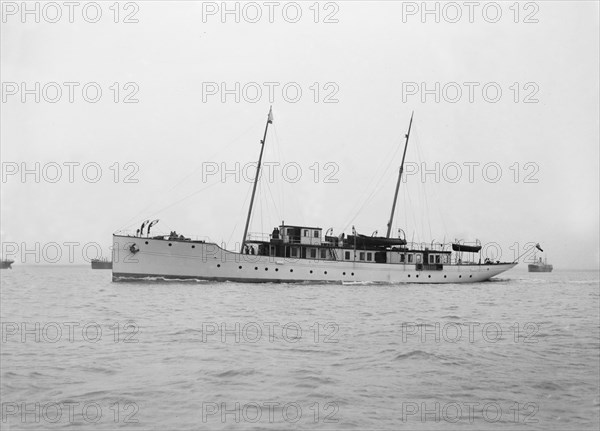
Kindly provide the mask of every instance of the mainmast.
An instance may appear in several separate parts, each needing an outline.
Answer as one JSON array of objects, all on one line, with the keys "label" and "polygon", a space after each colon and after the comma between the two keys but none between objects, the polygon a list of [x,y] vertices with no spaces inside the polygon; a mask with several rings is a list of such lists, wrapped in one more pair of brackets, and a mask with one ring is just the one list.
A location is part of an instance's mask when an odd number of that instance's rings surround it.
[{"label": "mainmast", "polygon": [[387,225],[387,231],[386,238],[389,238],[391,232],[393,219],[397,200],[398,193],[401,181],[403,171],[403,167],[405,159],[411,128],[413,119],[414,111],[411,113],[411,117],[407,134],[405,135],[406,137],[405,145],[402,160],[401,165],[399,169],[399,174],[394,196],[394,198],[389,221]]},{"label": "mainmast", "polygon": [[240,252],[244,253],[243,252],[246,242],[248,229],[250,221],[257,185],[259,178],[263,153],[267,135],[269,124],[272,124],[273,120],[272,109],[272,105],[269,111],[263,139],[261,141],[261,148],[254,182],[253,189],[248,212],[247,218],[244,231],[243,238],[241,245]]}]

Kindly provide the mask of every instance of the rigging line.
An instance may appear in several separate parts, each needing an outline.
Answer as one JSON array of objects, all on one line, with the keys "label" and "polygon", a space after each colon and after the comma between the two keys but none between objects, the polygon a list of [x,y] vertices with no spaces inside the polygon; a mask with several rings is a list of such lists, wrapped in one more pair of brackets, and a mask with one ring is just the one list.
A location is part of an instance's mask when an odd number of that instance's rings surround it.
[{"label": "rigging line", "polygon": [[408,215],[408,211],[406,211],[407,206],[406,205],[406,190],[404,190],[403,193],[403,202],[405,210],[405,211],[402,212],[403,220],[404,222],[403,229],[407,230],[409,225]]},{"label": "rigging line", "polygon": [[[195,191],[179,200],[159,209],[159,210],[148,213],[148,211],[145,211],[145,214],[150,214],[150,218],[154,215],[158,214],[171,207],[187,199],[192,196],[205,190],[221,182],[220,180],[215,181],[215,182]],[[132,222],[120,229],[127,229],[134,225],[138,222]]]},{"label": "rigging line", "polygon": [[233,229],[232,233],[228,239],[227,244],[227,249],[229,249],[235,251],[236,249],[236,247],[232,248],[231,247],[230,245],[233,234],[237,228],[238,224],[239,223],[235,223]]},{"label": "rigging line", "polygon": [[[352,218],[346,225],[343,231],[345,231],[356,218],[364,208],[380,190],[380,187],[384,179],[386,179],[388,175],[388,172],[400,148],[400,145],[395,145],[393,150],[390,151],[391,157],[388,157],[381,162],[377,171],[382,173],[379,177],[374,188],[371,188],[371,184],[375,181],[376,176],[373,176],[369,184],[365,189],[364,195],[366,191],[371,190],[370,194],[369,194],[361,205],[358,203],[354,206],[352,212],[354,212],[354,209],[360,205],[360,208],[356,212]],[[385,170],[381,171],[381,167],[385,164],[385,161],[387,161],[387,165]]]},{"label": "rigging line", "polygon": [[381,190],[381,186],[379,186],[371,192],[371,193],[363,203],[362,205],[355,214],[345,226],[342,231],[343,233],[349,227],[360,214],[362,211],[372,200],[379,192]]},{"label": "rigging line", "polygon": [[[435,208],[440,219],[441,219],[442,225],[444,232],[448,237],[448,231],[446,225],[444,216],[443,216],[439,205],[435,205]],[[432,191],[434,202],[441,202],[438,192],[439,187],[433,187],[429,189]],[[419,132],[418,131],[418,127],[415,132],[416,132],[417,143],[418,142],[420,142]],[[428,159],[427,154],[425,154],[426,158],[427,159]]]},{"label": "rigging line", "polygon": [[270,223],[270,217],[277,215],[277,211],[275,206],[273,202],[269,187],[268,188],[268,184],[266,187],[266,191],[263,196],[264,203],[265,209],[267,216],[266,220]]},{"label": "rigging line", "polygon": [[[239,212],[241,214],[243,214],[243,210],[244,210],[252,189],[252,184],[251,182],[249,187],[248,187],[246,195],[244,200],[242,203],[241,208]],[[238,218],[238,220],[235,224],[230,236],[228,240],[229,243],[235,232],[240,220]]]},{"label": "rigging line", "polygon": [[220,183],[221,182],[216,182],[214,183],[209,185],[192,193],[177,201],[165,207],[164,207],[158,211],[152,213],[154,217],[155,216],[160,213],[188,199],[193,196],[214,186],[215,185]]},{"label": "rigging line", "polygon": [[[344,232],[348,227],[356,218],[364,208],[380,191],[384,185],[384,180],[388,178],[389,174],[390,167],[391,167],[397,154],[401,147],[400,145],[395,145],[392,156],[387,158],[388,162],[387,166],[377,182],[376,188],[371,193],[357,212],[351,220],[344,229]],[[383,162],[379,165],[382,166]]]},{"label": "rigging line", "polygon": [[[423,197],[425,212],[425,214],[422,218],[422,222],[427,221],[429,232],[429,238],[433,241],[433,235],[431,229],[431,210],[429,204],[429,200],[428,195],[430,188],[427,184],[427,181],[422,181],[421,194]],[[421,148],[420,141],[420,136],[417,129],[415,132],[415,146],[417,150],[421,164],[423,165],[423,161],[429,159],[427,155],[425,150]]]},{"label": "rigging line", "polygon": [[[367,186],[363,190],[363,196],[367,194],[370,189],[370,193],[365,199],[365,200],[369,199],[373,193],[373,189],[377,187],[372,187],[373,182],[377,179],[376,185],[380,183],[383,177],[385,177],[390,165],[392,164],[393,160],[399,149],[399,147],[395,145],[395,149],[389,152],[394,154],[391,157],[389,156],[383,159],[376,171],[377,172],[382,172],[378,179],[377,176],[372,176],[370,181]],[[355,209],[362,205],[359,200],[354,206],[351,212],[354,212]],[[383,170],[381,169],[387,160],[388,166]],[[349,221],[348,225],[351,223]],[[364,201],[363,204],[364,207]]]},{"label": "rigging line", "polygon": [[423,173],[423,167],[421,154],[420,147],[415,139],[414,143],[415,153],[419,176],[419,179],[415,185],[416,192],[415,203],[416,205],[412,206],[413,210],[414,225],[413,225],[418,237],[419,242],[421,241],[421,237],[424,231],[423,228],[423,219],[424,217],[422,201],[422,197],[423,179],[427,180],[427,175]]},{"label": "rigging line", "polygon": [[414,180],[411,184],[406,177],[405,187],[403,187],[404,205],[403,211],[405,218],[405,222],[408,227],[412,218],[413,236],[414,236],[415,229],[418,227],[417,218],[419,218],[416,213],[418,207],[413,200],[412,193],[415,187],[417,188],[417,201],[420,195],[418,192],[419,182],[415,184]]},{"label": "rigging line", "polygon": [[[400,149],[400,146],[394,144],[398,139],[393,141],[392,147],[388,154],[380,163],[376,171],[377,172],[382,172],[382,175],[378,179],[377,176],[372,176],[370,181],[367,186],[364,190],[363,194],[370,190],[374,190],[371,187],[374,182],[377,178],[377,183],[378,185],[393,162],[396,155]],[[387,161],[387,166],[384,171],[381,169]],[[355,207],[359,205],[358,203]]]},{"label": "rigging line", "polygon": [[[253,216],[251,220],[252,221],[256,220],[257,223],[261,223],[262,215],[262,185],[259,178],[256,192],[255,203],[256,207],[253,212]],[[249,234],[256,234],[259,229],[255,226],[253,227],[251,222],[248,230]]]},{"label": "rigging line", "polygon": [[[264,212],[263,208],[264,198],[264,193],[262,181],[259,179],[257,191],[258,207],[256,212],[258,215],[256,221],[260,224],[260,228],[256,227],[253,229],[259,229],[261,232],[256,231],[253,233],[257,234],[261,234],[263,230],[263,218]],[[254,219],[256,214],[253,214],[253,221]]]},{"label": "rigging line", "polygon": [[351,219],[346,225],[343,230],[344,232],[360,214],[362,211],[382,189],[385,183],[384,179],[387,179],[389,175],[388,172],[392,163],[391,159],[384,172],[381,176],[375,187],[359,208]]},{"label": "rigging line", "polygon": [[[424,181],[421,181],[420,194],[423,198],[421,200],[423,204],[421,210],[421,224],[422,234],[424,237],[425,229],[425,222],[429,223],[428,224],[430,236],[428,237],[432,238],[431,225],[431,215],[430,211],[428,198],[427,194],[429,189],[427,185],[427,176]],[[421,166],[423,166],[426,159],[425,152],[421,147],[419,138],[417,139],[415,145]],[[419,134],[417,132],[416,137],[418,138]],[[437,175],[436,171],[433,175]],[[435,169],[437,170],[437,166]]]},{"label": "rigging line", "polygon": [[425,212],[424,197],[424,184],[422,181],[417,188],[417,197],[419,212],[419,219],[420,223],[419,225],[421,240],[425,237],[425,220],[427,216]]},{"label": "rigging line", "polygon": [[271,191],[270,182],[268,178],[266,181],[267,188],[268,191],[275,210],[277,212],[278,216],[280,216],[279,211],[276,204],[275,199],[273,196],[272,189]]},{"label": "rigging line", "polygon": [[[273,133],[276,152],[278,165],[281,172],[282,170],[282,164],[283,160],[280,141],[277,131],[277,126],[273,125]],[[278,187],[280,208],[281,208],[280,217],[285,216],[285,199],[284,201],[285,193],[284,187],[285,181]]]},{"label": "rigging line", "polygon": [[407,208],[411,208],[410,212],[413,220],[413,237],[414,239],[415,228],[417,227],[417,223],[416,221],[414,207],[412,203],[412,200],[409,188],[405,186],[404,190],[406,194],[406,196],[408,200],[408,204]]},{"label": "rigging line", "polygon": [[[402,190],[402,208],[406,209],[400,214],[401,215],[396,217],[396,214],[394,214],[394,220],[396,220],[392,228],[396,233],[398,230],[399,226],[403,226],[402,227],[406,235],[408,223],[407,220],[407,210],[406,199],[407,187],[403,187]],[[404,223],[404,225],[398,224],[403,222],[400,219],[402,216]],[[398,208],[401,206],[399,205],[396,207]]]},{"label": "rigging line", "polygon": [[[224,145],[226,146],[221,148],[208,157],[209,160],[213,158],[222,152],[226,150],[236,142],[243,136],[247,134],[251,129],[256,127],[255,123],[251,123],[253,124],[247,128],[237,136]],[[198,167],[197,167],[191,172],[178,182],[169,189],[162,193],[163,196],[169,193],[191,177],[204,167],[202,164]],[[150,208],[158,202],[155,200],[148,205],[134,216],[130,218],[126,223],[125,221],[125,226],[129,226],[129,223],[144,213]]]},{"label": "rigging line", "polygon": [[260,235],[261,233],[261,236],[264,231],[263,217],[264,215],[263,208],[263,204],[264,196],[262,192],[262,184],[259,183],[259,187],[260,191],[259,190],[260,196],[259,202],[260,208],[260,220],[261,230]]},{"label": "rigging line", "polygon": [[424,196],[425,204],[427,215],[427,220],[429,232],[429,238],[433,239],[433,235],[431,229],[431,222],[429,202],[427,194],[427,190],[424,191]]},{"label": "rigging line", "polygon": [[[251,231],[252,225],[255,217],[256,211],[252,211],[248,225],[248,233],[252,232]],[[256,192],[260,197],[260,190],[259,192],[260,185],[260,181],[257,185],[257,189]]]},{"label": "rigging line", "polygon": [[[266,191],[264,195],[266,212],[265,220],[265,224],[273,224],[272,218],[277,215],[278,215],[275,203],[273,199],[269,184],[267,182],[266,187],[267,193]],[[263,225],[263,233],[264,231],[264,227]]]},{"label": "rigging line", "polygon": [[[447,226],[445,222],[445,218],[443,215],[439,206],[437,206],[437,209],[438,215],[441,220],[443,229],[446,236],[449,236],[447,235],[448,231]],[[440,199],[435,196],[433,197],[437,199],[435,200],[440,203]]]},{"label": "rigging line", "polygon": [[[278,212],[277,205],[273,196],[273,191],[272,193],[270,182],[271,184],[271,169],[267,170],[268,173],[265,178],[264,170],[261,171],[261,175],[260,180],[262,187],[262,183],[266,183],[266,188],[272,201],[275,211]],[[266,213],[271,214],[269,206]],[[267,204],[269,203],[267,197],[265,197],[265,201]],[[270,161],[267,161],[263,164],[274,163]],[[266,155],[273,157],[270,153],[271,151]],[[272,146],[277,145],[274,141]],[[275,181],[275,177],[273,175],[273,181]],[[267,158],[269,157],[264,157]]]}]

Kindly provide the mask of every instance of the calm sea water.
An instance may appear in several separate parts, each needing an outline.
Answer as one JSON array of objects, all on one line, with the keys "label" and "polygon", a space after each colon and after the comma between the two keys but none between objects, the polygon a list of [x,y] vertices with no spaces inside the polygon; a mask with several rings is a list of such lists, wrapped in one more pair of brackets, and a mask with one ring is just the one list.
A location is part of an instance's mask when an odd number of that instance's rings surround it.
[{"label": "calm sea water", "polygon": [[1,360],[2,429],[168,429],[307,429],[395,430],[400,429],[486,429],[499,430],[598,429],[600,349],[598,272],[562,272],[535,275],[516,269],[489,283],[459,285],[263,285],[232,283],[111,283],[111,272],[80,267],[17,266],[1,272],[1,310],[2,329]]}]

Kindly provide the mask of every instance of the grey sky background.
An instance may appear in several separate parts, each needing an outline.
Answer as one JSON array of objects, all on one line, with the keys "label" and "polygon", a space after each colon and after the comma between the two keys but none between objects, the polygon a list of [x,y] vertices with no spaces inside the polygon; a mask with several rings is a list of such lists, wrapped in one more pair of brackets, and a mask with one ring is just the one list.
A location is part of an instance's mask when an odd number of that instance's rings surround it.
[{"label": "grey sky background", "polygon": [[[232,249],[240,242],[252,183],[232,175],[207,175],[206,169],[256,162],[270,102],[266,82],[277,82],[273,103],[274,123],[267,139],[264,161],[275,163],[273,181],[261,180],[250,232],[269,232],[282,221],[349,232],[353,224],[360,233],[385,233],[406,131],[412,110],[415,114],[407,158],[408,180],[401,185],[394,226],[405,230],[408,240],[446,242],[458,239],[498,244],[502,260],[509,260],[530,241],[541,243],[555,268],[593,269],[599,266],[599,14],[597,2],[535,2],[537,23],[522,22],[532,10],[521,5],[517,24],[511,2],[501,2],[502,18],[490,24],[476,8],[472,24],[465,15],[457,24],[418,14],[402,17],[408,2],[337,2],[336,23],[321,22],[336,8],[321,3],[318,24],[309,3],[301,3],[303,17],[296,23],[288,23],[277,8],[271,24],[265,15],[257,24],[218,15],[203,16],[203,2],[151,2],[136,2],[138,23],[114,23],[111,2],[101,2],[103,18],[88,24],[76,10],[73,24],[65,17],[55,24],[3,13],[1,36],[1,78],[3,85],[1,110],[2,208],[2,242],[26,245],[74,242],[79,263],[83,244],[97,242],[108,253],[112,233],[124,227],[133,231],[146,219],[160,218],[155,233],[174,231],[190,236],[205,236]],[[79,82],[70,104],[65,86],[57,104],[6,93],[6,84]],[[263,95],[255,104],[245,98],[202,94],[210,82],[225,83],[229,89],[255,82],[262,85]],[[16,165],[33,169],[36,162],[62,164],[62,177],[57,183],[6,172]],[[456,104],[448,101],[455,93],[426,96],[406,94],[406,82],[433,88],[458,82],[464,92]],[[80,89],[87,82],[96,82],[104,92],[97,104],[84,101]],[[81,166],[92,161],[102,167],[102,176],[95,184],[83,178]],[[301,168],[302,176],[294,183],[283,177],[282,167],[291,161]],[[491,82],[503,92],[496,104],[484,99],[481,88]],[[303,89],[295,104],[283,98],[281,89],[288,82]],[[137,103],[123,103],[128,81],[138,86]],[[414,168],[434,170],[437,162],[441,176],[423,175]],[[472,104],[464,81],[477,83]],[[65,163],[78,162],[72,184]],[[502,170],[498,180],[494,166],[484,174],[483,166],[492,163]],[[113,101],[115,81],[120,83],[119,103]],[[324,103],[334,88],[336,103]],[[125,169],[125,163],[135,163],[139,170]],[[462,167],[462,176],[456,180],[456,165]],[[125,182],[128,172],[138,183]],[[132,10],[121,10],[120,20]],[[320,90],[315,101],[314,82]],[[515,98],[514,82],[521,89]],[[115,162],[120,174],[115,183]],[[537,103],[524,103],[527,95]],[[468,164],[474,167],[470,182]],[[295,178],[295,168],[286,173]]]}]

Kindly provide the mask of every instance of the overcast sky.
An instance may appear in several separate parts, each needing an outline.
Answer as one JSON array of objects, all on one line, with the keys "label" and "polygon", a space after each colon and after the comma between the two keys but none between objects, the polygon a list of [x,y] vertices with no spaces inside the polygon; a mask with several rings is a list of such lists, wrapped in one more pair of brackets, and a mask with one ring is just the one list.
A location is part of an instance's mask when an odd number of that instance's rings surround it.
[{"label": "overcast sky", "polygon": [[153,232],[177,231],[188,236],[206,236],[233,249],[241,241],[251,188],[252,164],[257,158],[270,104],[275,119],[267,137],[264,160],[270,166],[261,180],[250,232],[269,232],[281,222],[341,230],[385,234],[406,132],[412,110],[415,116],[406,158],[406,182],[401,185],[393,230],[404,230],[409,241],[475,241],[498,244],[502,260],[510,260],[529,242],[540,242],[554,268],[593,269],[599,266],[599,3],[562,1],[481,3],[471,11],[464,3],[427,3],[432,13],[422,15],[422,2],[364,2],[282,3],[271,10],[263,3],[227,3],[233,13],[223,15],[221,2],[128,2],[115,9],[112,2],[100,2],[100,11],[84,2],[72,11],[62,3],[27,2],[33,12],[23,15],[21,2],[2,2],[1,77],[2,251],[17,244],[20,261],[23,247],[44,249],[50,243],[74,243],[78,263],[85,243],[99,243],[108,255],[112,233],[122,228],[134,231],[145,219],[160,219]]}]

